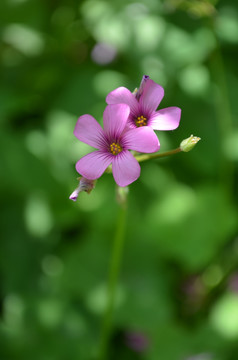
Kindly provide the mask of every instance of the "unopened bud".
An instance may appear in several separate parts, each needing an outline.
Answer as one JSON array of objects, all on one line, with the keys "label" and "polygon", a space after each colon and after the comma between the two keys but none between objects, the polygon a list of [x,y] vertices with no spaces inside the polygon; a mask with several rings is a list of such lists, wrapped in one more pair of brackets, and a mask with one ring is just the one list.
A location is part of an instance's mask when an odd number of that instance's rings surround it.
[{"label": "unopened bud", "polygon": [[78,186],[73,192],[70,196],[69,199],[76,201],[80,192],[84,191],[88,193],[88,194],[92,191],[95,186],[96,180],[90,180],[83,177],[77,179],[79,180],[79,184]]},{"label": "unopened bud", "polygon": [[186,152],[187,152],[191,151],[198,142],[199,140],[200,142],[201,138],[191,135],[189,138],[185,139],[180,143],[180,147],[181,151]]},{"label": "unopened bud", "polygon": [[148,77],[150,76],[144,75],[143,75],[140,85],[139,89],[135,89],[133,93],[135,96],[138,101],[140,97],[141,96],[146,83],[150,78]]}]

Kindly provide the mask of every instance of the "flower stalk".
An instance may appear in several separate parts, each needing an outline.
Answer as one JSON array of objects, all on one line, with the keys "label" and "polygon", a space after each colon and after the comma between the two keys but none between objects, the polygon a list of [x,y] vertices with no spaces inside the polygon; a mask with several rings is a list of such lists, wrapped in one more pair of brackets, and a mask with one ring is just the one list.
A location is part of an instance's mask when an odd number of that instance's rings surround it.
[{"label": "flower stalk", "polygon": [[[111,337],[113,321],[113,316],[115,305],[116,291],[119,275],[125,236],[126,215],[127,213],[126,192],[123,197],[124,200],[120,207],[118,216],[118,220],[114,239],[110,267],[109,271],[108,284],[107,303],[101,330],[101,336],[99,346],[98,360],[106,360],[108,357],[108,352],[109,342]],[[116,190],[120,191],[120,188]]]},{"label": "flower stalk", "polygon": [[[148,160],[161,158],[169,156],[176,154],[180,152],[188,152],[192,150],[201,138],[191,135],[189,138],[185,139],[181,142],[179,147],[165,152],[159,153],[148,154],[144,154],[134,155],[137,161],[140,162]],[[106,169],[106,173],[110,173],[112,172],[112,168],[110,166]]]},{"label": "flower stalk", "polygon": [[146,161],[147,160],[160,158],[165,157],[172,155],[173,155],[182,151],[180,147],[178,148],[168,151],[162,153],[148,154],[144,154],[135,156],[138,162]]}]

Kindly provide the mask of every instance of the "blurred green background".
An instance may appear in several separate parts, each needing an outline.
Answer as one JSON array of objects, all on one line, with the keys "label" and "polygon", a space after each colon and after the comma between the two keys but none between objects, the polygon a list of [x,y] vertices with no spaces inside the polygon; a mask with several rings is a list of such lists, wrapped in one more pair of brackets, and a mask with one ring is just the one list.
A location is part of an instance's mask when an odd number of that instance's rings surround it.
[{"label": "blurred green background", "polygon": [[144,73],[165,88],[165,96],[160,107],[175,106],[182,108],[181,126],[173,132],[158,132],[162,152],[177,147],[181,140],[193,134],[203,138],[192,152],[141,164],[141,178],[130,186],[126,239],[120,278],[109,360],[238,360],[238,219],[237,215],[238,107],[238,4],[236,0],[206,1],[171,0],[117,1],[85,0],[0,0],[0,53],[1,71],[0,94],[0,148],[1,156],[0,179],[1,205],[0,278],[0,360],[91,360],[96,353],[106,298],[106,284],[118,209],[113,178],[105,173],[91,194],[81,193],[76,203],[67,199],[77,185],[76,161],[89,151],[89,147],[79,142],[72,134],[79,115],[89,113],[101,122],[107,93],[121,85],[133,90],[139,84]]}]

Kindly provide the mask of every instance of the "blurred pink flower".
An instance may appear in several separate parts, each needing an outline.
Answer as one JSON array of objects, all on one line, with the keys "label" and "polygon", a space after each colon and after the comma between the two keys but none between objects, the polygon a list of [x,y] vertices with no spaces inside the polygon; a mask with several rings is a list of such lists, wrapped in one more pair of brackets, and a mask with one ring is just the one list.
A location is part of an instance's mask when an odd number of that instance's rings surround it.
[{"label": "blurred pink flower", "polygon": [[236,292],[237,294],[238,290],[238,273],[236,272],[234,273],[229,277],[228,282],[228,287],[232,292]]},{"label": "blurred pink flower", "polygon": [[126,335],[126,343],[128,347],[137,352],[141,352],[145,351],[148,348],[149,344],[149,343],[148,339],[145,334],[138,332],[127,332]]},{"label": "blurred pink flower", "polygon": [[97,43],[94,47],[91,53],[92,60],[96,63],[97,63],[101,65],[105,65],[111,63],[115,58],[117,54],[117,51],[115,47],[110,44],[104,43]]},{"label": "blurred pink flower", "polygon": [[87,179],[94,180],[100,177],[111,163],[112,165],[112,172],[115,180],[118,185],[123,187],[128,185],[137,179],[140,175],[140,166],[138,162],[134,157],[129,150],[147,153],[156,152],[159,148],[159,142],[157,137],[151,128],[147,127],[144,132],[141,128],[125,130],[126,125],[130,111],[129,105],[124,104],[117,104],[113,105],[108,105],[105,110],[103,116],[104,130],[92,116],[88,115],[81,116],[78,120],[73,134],[81,141],[98,149],[88,154],[79,160],[76,165],[76,170]]},{"label": "blurred pink flower", "polygon": [[181,114],[181,109],[177,107],[169,107],[156,111],[156,110],[164,95],[164,89],[148,77],[144,75],[141,82],[140,88],[133,93],[131,93],[126,87],[120,87],[114,90],[107,95],[106,100],[107,104],[116,104],[123,103],[130,106],[130,115],[128,119],[128,126],[132,128],[144,127],[148,126],[155,130],[175,130],[179,125]]}]

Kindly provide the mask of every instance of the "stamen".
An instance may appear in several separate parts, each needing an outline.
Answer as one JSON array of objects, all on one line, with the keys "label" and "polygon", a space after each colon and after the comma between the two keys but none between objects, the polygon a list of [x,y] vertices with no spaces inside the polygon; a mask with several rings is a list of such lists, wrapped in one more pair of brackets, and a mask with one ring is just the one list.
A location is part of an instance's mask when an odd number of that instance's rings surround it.
[{"label": "stamen", "polygon": [[143,116],[138,116],[135,120],[135,125],[138,127],[146,126],[147,124],[147,118],[142,115]]},{"label": "stamen", "polygon": [[113,155],[117,155],[118,154],[123,150],[121,146],[122,145],[120,145],[117,143],[114,142],[110,144],[110,151]]}]

